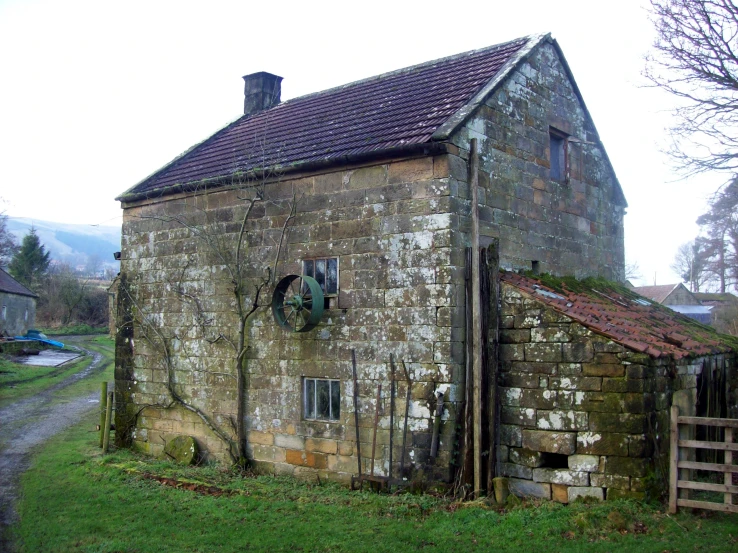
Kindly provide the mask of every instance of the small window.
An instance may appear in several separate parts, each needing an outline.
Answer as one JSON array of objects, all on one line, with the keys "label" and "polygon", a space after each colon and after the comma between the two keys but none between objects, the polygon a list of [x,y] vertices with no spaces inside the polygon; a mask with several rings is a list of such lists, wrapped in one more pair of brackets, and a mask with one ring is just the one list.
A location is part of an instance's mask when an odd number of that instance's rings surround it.
[{"label": "small window", "polygon": [[320,285],[325,297],[325,309],[337,306],[335,304],[338,293],[338,258],[318,258],[320,259],[303,260],[303,275],[313,277]]},{"label": "small window", "polygon": [[568,181],[568,174],[567,135],[550,127],[549,133],[550,141],[550,178],[555,181],[564,182]]},{"label": "small window", "polygon": [[332,421],[339,420],[340,416],[340,381],[336,380],[310,378],[304,377],[303,399],[304,405],[304,418],[307,420],[327,420]]},{"label": "small window", "polygon": [[25,311],[24,318],[24,322],[28,322],[28,308],[26,308]]},{"label": "small window", "polygon": [[2,308],[2,320],[5,321],[7,320],[7,306],[3,305]]}]

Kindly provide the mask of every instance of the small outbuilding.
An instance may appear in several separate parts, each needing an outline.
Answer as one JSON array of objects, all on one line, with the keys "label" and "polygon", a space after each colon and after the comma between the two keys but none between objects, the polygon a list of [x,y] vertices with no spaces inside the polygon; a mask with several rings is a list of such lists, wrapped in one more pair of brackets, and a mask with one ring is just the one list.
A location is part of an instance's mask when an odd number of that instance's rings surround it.
[{"label": "small outbuilding", "polygon": [[9,336],[24,335],[29,328],[33,328],[35,321],[37,295],[16,280],[4,270],[0,268],[0,335]]}]

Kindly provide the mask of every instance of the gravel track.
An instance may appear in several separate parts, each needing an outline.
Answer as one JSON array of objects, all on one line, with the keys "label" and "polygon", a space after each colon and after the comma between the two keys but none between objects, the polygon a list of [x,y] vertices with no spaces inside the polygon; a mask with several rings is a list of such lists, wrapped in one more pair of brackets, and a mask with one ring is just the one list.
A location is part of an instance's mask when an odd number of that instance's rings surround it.
[{"label": "gravel track", "polygon": [[92,361],[88,367],[38,394],[11,404],[0,410],[0,552],[13,551],[14,547],[8,532],[8,527],[17,522],[18,518],[15,506],[17,500],[20,479],[24,471],[29,467],[33,449],[43,443],[57,433],[77,422],[87,413],[99,408],[99,391],[84,396],[60,398],[58,392],[84,379],[92,377],[102,371],[106,366],[103,354],[84,348],[85,341],[95,337],[65,337],[65,341],[77,347],[91,357]]}]

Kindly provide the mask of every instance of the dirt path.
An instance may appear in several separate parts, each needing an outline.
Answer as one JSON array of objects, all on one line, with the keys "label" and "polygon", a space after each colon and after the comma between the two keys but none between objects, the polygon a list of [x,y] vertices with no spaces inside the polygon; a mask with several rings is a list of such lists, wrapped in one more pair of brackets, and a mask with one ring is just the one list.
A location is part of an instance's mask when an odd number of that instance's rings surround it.
[{"label": "dirt path", "polygon": [[105,368],[104,355],[85,348],[85,342],[94,337],[66,337],[65,341],[70,342],[91,357],[92,361],[88,367],[36,395],[9,405],[0,410],[0,551],[12,551],[12,544],[8,535],[7,528],[18,520],[15,506],[20,478],[23,472],[28,468],[33,448],[41,444],[56,433],[77,422],[87,413],[98,408],[99,402],[99,392],[84,396],[59,399],[59,391],[75,383],[99,373]]}]

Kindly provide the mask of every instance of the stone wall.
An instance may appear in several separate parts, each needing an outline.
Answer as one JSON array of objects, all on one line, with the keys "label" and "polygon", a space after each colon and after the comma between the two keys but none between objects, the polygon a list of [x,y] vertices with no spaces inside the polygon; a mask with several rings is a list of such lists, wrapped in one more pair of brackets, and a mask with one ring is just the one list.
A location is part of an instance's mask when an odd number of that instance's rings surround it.
[{"label": "stone wall", "polygon": [[0,334],[12,336],[24,335],[30,327],[32,329],[35,323],[36,303],[36,299],[31,297],[0,292]]},{"label": "stone wall", "polygon": [[[465,182],[464,161],[468,155],[470,138],[478,138],[480,151],[480,183],[484,190],[480,197],[480,234],[499,238],[501,267],[509,269],[530,270],[534,260],[539,262],[540,272],[579,277],[600,276],[619,282],[624,281],[624,247],[623,220],[625,203],[604,150],[600,147],[596,131],[584,109],[553,46],[545,43],[497,90],[453,138],[453,143],[460,148],[459,159],[450,159],[450,165],[461,169],[453,175]],[[560,182],[550,178],[549,132],[551,127],[569,135],[568,154],[570,168],[568,180]],[[459,181],[458,194],[463,201],[460,213],[469,214],[468,185]],[[461,221],[463,229],[470,223],[464,216]]]},{"label": "stone wall", "polygon": [[[568,502],[581,495],[603,498],[643,497],[647,477],[667,474],[669,411],[672,402],[681,405],[683,414],[694,414],[698,378],[706,359],[698,358],[675,362],[669,359],[656,359],[630,350],[589,330],[566,316],[556,312],[511,286],[504,284],[502,294],[501,365],[500,374],[501,430],[500,467],[502,475],[510,477],[511,489],[516,493]],[[727,363],[732,368],[732,356]]]},{"label": "stone wall", "polygon": [[[551,47],[546,44],[508,80],[447,144],[447,154],[380,161],[313,173],[293,174],[266,184],[266,199],[252,213],[246,228],[254,283],[272,265],[293,192],[299,199],[297,217],[289,221],[276,276],[300,273],[303,259],[337,257],[340,289],[316,330],[292,335],[277,327],[265,306],[250,322],[246,406],[249,454],[259,469],[291,474],[320,472],[344,479],[356,472],[356,441],[353,420],[350,350],[355,349],[358,364],[361,454],[367,467],[378,385],[382,383],[376,473],[387,474],[389,451],[389,356],[404,360],[413,378],[408,459],[415,468],[425,467],[429,452],[435,392],[445,393],[440,455],[430,470],[435,478],[448,478],[458,397],[455,386],[464,362],[464,247],[469,245],[468,143],[475,136],[481,144],[481,216],[483,237],[499,237],[501,266],[529,268],[536,259],[544,270],[561,274],[623,276],[622,205],[605,153],[597,146],[571,144],[571,177],[564,183],[549,180],[549,125],[587,142],[595,135]],[[124,204],[121,275],[131,302],[117,313],[135,312],[133,328],[118,332],[116,382],[122,427],[129,423],[130,432],[120,432],[141,450],[160,455],[167,440],[180,433],[196,436],[206,457],[226,458],[226,447],[209,426],[233,435],[233,420],[237,413],[234,358],[230,346],[237,324],[228,268],[245,208],[243,190],[223,188],[207,192],[171,196]],[[340,381],[340,418],[334,422],[304,420],[302,388],[305,377]],[[396,441],[399,445],[405,393],[404,377],[398,366]],[[170,387],[208,419],[172,404]],[[204,244],[225,245],[225,257]],[[268,306],[271,289],[259,303]]]},{"label": "stone wall", "polygon": [[684,285],[680,284],[667,296],[663,302],[664,305],[701,305],[700,301],[687,289]]},{"label": "stone wall", "polygon": [[[256,274],[271,266],[288,209],[286,203],[294,190],[299,198],[298,213],[288,226],[276,275],[301,273],[301,260],[319,257],[338,257],[340,294],[315,331],[294,334],[277,327],[268,308],[269,296],[251,323],[246,410],[249,452],[259,469],[294,474],[317,471],[345,478],[357,471],[352,398],[351,349],[357,350],[362,454],[368,467],[378,384],[382,384],[376,467],[378,475],[388,473],[390,353],[398,360],[396,429],[404,412],[405,384],[399,361],[404,360],[413,380],[409,421],[408,464],[423,466],[428,455],[434,391],[445,391],[448,404],[444,419],[454,416],[454,378],[463,364],[462,322],[457,315],[463,296],[463,251],[450,247],[456,216],[450,213],[450,189],[446,159],[429,157],[387,163],[288,180],[266,186],[267,201],[257,206],[248,225],[249,256]],[[245,209],[236,192],[223,190],[197,196],[175,198],[130,207],[124,211],[122,272],[141,316],[151,319],[168,339],[176,390],[230,433],[237,408],[233,356],[226,341],[234,339],[236,322],[227,269],[194,233],[209,227],[231,250]],[[116,374],[121,411],[132,417],[144,404],[157,405],[141,412],[132,439],[135,447],[159,455],[165,442],[179,432],[196,436],[207,455],[224,459],[225,447],[196,415],[179,408],[160,408],[169,404],[166,363],[159,343],[147,344],[145,328],[138,322],[130,347],[133,366]],[[338,379],[341,391],[340,416],[337,422],[305,421],[302,411],[303,377]],[[448,474],[451,425],[445,425],[438,465]],[[192,230],[170,218],[187,218],[196,214],[201,219]],[[179,290],[200,300],[201,316]],[[204,339],[221,333],[228,338],[211,345]],[[399,445],[393,459],[399,462]],[[402,443],[398,430],[395,444]]]}]

